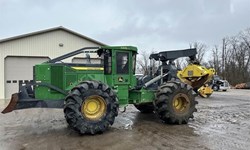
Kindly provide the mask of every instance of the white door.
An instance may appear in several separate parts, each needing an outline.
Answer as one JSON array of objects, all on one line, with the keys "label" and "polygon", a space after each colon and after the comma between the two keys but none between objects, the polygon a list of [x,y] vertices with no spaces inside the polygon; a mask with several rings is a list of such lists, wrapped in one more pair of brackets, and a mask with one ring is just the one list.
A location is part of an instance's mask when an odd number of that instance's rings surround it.
[{"label": "white door", "polygon": [[4,73],[5,81],[5,98],[10,98],[12,94],[18,92],[19,81],[20,82],[27,82],[31,80],[33,80],[33,67],[35,64],[39,64],[48,60],[50,59],[47,57],[25,57],[11,56],[7,56],[5,59],[5,69]]}]

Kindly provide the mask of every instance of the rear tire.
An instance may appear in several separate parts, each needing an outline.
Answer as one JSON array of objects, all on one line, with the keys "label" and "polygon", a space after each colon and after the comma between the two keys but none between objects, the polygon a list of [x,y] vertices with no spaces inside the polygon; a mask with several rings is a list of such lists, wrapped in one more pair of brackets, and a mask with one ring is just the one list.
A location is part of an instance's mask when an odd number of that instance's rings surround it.
[{"label": "rear tire", "polygon": [[193,118],[193,113],[197,111],[195,107],[196,103],[197,105],[198,103],[195,99],[194,95],[191,93],[193,92],[192,87],[184,83],[175,81],[171,81],[164,84],[159,87],[159,91],[156,93],[157,98],[154,103],[155,107],[155,110],[160,119],[162,120],[166,123],[175,124],[184,124],[188,123],[189,119],[189,118]]},{"label": "rear tire", "polygon": [[154,109],[154,107],[153,103],[144,103],[140,104],[134,104],[135,107],[142,113],[153,113]]},{"label": "rear tire", "polygon": [[65,104],[64,111],[66,120],[68,123],[70,128],[74,129],[76,131],[81,134],[93,134],[102,133],[107,130],[109,126],[113,124],[115,118],[118,114],[118,104],[117,97],[113,91],[106,85],[100,82],[96,81],[85,81],[80,84],[72,89],[69,93],[65,100]]}]

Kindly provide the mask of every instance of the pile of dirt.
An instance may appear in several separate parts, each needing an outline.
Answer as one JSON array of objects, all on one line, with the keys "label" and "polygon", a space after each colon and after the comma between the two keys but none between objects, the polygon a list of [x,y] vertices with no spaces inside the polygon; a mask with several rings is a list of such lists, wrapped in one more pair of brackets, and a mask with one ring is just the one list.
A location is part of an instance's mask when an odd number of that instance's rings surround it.
[{"label": "pile of dirt", "polygon": [[250,89],[250,82],[246,82],[248,83],[242,83],[235,85],[235,88],[238,89]]}]

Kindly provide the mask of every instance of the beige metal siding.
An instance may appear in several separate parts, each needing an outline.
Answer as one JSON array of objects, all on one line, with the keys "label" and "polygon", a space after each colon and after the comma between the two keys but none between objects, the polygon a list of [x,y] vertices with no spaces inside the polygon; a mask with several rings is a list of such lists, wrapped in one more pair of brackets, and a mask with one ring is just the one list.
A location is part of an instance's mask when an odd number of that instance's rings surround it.
[{"label": "beige metal siding", "polygon": [[2,50],[0,47],[0,99],[3,99],[4,97],[4,61],[2,53],[1,55],[1,50]]},{"label": "beige metal siding", "polygon": [[[6,56],[8,55],[33,56],[35,55],[40,56],[47,56],[48,54],[53,57],[52,58],[62,54],[64,54],[70,51],[89,46],[101,46],[96,44],[69,33],[62,30],[57,30],[59,31],[55,31],[51,32],[24,38],[15,40],[0,44],[1,49],[1,53]],[[63,45],[61,48],[59,45],[61,42]]]},{"label": "beige metal siding", "polygon": [[[37,56],[54,58],[58,56],[69,52],[83,47],[94,46],[101,46],[98,44],[90,41],[76,35],[63,30],[54,30],[56,31],[51,31],[49,32],[31,36],[19,39],[8,41],[1,43],[0,44],[0,95],[0,99],[5,97],[4,96],[4,75],[4,59],[8,56],[33,56],[31,57]],[[59,46],[59,44],[63,44],[63,46]],[[71,63],[71,60],[67,60],[70,61]]]}]

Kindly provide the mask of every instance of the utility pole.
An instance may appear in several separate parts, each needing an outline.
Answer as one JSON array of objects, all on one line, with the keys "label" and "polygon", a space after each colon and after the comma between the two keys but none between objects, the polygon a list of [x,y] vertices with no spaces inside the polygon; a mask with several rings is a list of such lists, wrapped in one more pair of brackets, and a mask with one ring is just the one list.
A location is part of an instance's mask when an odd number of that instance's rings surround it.
[{"label": "utility pole", "polygon": [[223,41],[222,45],[223,43],[222,48],[222,77],[224,81],[225,79],[225,49],[226,47],[225,42],[225,38],[223,38],[222,43]]}]

